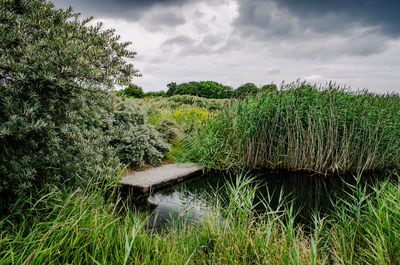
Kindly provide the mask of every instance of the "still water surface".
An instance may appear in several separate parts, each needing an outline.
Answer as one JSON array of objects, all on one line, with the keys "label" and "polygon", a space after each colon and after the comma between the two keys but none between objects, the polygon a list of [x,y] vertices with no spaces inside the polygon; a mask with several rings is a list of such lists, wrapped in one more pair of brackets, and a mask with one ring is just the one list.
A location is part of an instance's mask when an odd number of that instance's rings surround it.
[{"label": "still water surface", "polygon": [[[175,220],[183,220],[196,223],[202,220],[211,210],[218,200],[221,204],[226,198],[226,190],[223,186],[228,182],[232,182],[232,177],[219,173],[208,173],[146,196],[139,196],[135,201],[135,207],[150,214],[148,229],[160,229],[168,226]],[[323,214],[328,214],[333,207],[333,204],[340,198],[345,198],[348,187],[340,177],[336,176],[326,176],[288,173],[254,172],[250,176],[254,176],[259,186],[255,203],[262,197],[270,197],[269,204],[272,209],[276,209],[280,202],[279,197],[284,197],[286,202],[292,202],[294,211],[297,212],[296,222],[306,225],[311,224],[311,215],[317,211]],[[346,177],[346,182],[354,184],[355,180],[354,177]],[[266,209],[262,204],[258,204],[257,210],[262,211]],[[373,177],[364,178],[369,180],[362,184],[370,183],[371,185]]]}]

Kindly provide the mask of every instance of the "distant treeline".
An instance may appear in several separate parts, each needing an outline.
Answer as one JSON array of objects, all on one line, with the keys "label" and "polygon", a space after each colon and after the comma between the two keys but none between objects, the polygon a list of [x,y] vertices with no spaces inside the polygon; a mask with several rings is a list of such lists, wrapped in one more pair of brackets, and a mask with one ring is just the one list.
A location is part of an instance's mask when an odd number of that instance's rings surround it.
[{"label": "distant treeline", "polygon": [[247,83],[242,85],[235,89],[231,87],[212,81],[199,81],[201,82],[193,81],[179,84],[172,82],[167,85],[167,92],[164,91],[150,92],[145,93],[140,86],[133,84],[130,85],[124,89],[115,92],[117,96],[121,96],[138,98],[149,97],[167,97],[175,95],[191,95],[200,97],[217,99],[228,98],[240,98],[250,94],[255,94],[260,91],[276,91],[278,87],[274,84],[269,84],[258,87],[253,83]]}]

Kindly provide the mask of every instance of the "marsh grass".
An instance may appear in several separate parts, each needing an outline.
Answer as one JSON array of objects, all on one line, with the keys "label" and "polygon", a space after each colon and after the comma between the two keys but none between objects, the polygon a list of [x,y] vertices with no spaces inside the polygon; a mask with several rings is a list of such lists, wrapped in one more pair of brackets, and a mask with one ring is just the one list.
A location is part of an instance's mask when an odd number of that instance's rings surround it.
[{"label": "marsh grass", "polygon": [[[200,223],[195,224],[178,219],[167,229],[156,231],[144,229],[149,218],[131,207],[119,207],[124,203],[117,195],[108,200],[104,199],[101,192],[96,192],[91,188],[70,191],[68,196],[60,198],[59,191],[44,195],[39,203],[32,204],[31,208],[22,213],[18,221],[11,215],[2,219],[0,223],[0,264],[7,264],[256,264],[399,264],[398,255],[400,248],[400,189],[398,184],[387,181],[373,187],[373,193],[367,193],[364,187],[358,184],[350,185],[349,200],[338,202],[331,215],[322,217],[316,212],[311,227],[307,232],[302,226],[294,222],[294,208],[283,200],[279,207],[261,213],[255,212],[257,182],[245,175],[240,175],[224,187],[228,195],[225,201],[218,202],[212,212]],[[268,204],[268,197],[260,203]],[[43,205],[51,205],[46,210]]]},{"label": "marsh grass", "polygon": [[332,84],[322,89],[301,83],[287,85],[278,92],[267,92],[233,102],[222,110],[214,121],[209,121],[201,132],[188,137],[184,145],[186,160],[195,161],[210,168],[240,170],[244,168],[265,168],[315,172],[323,174],[341,174],[389,170],[400,167],[400,99],[398,95],[377,95],[365,92],[350,92]]},{"label": "marsh grass", "polygon": [[292,225],[282,225],[279,220],[285,213],[268,213],[268,217],[257,220],[252,212],[255,189],[250,179],[238,178],[234,184],[228,186],[228,209],[217,208],[199,224],[194,225],[188,222],[176,220],[168,229],[160,231],[145,230],[147,217],[130,208],[120,209],[114,201],[105,201],[99,192],[75,190],[61,202],[57,193],[48,194],[41,199],[54,207],[45,214],[37,214],[36,204],[23,215],[19,222],[15,222],[10,218],[4,218],[0,223],[0,264],[210,264],[243,264],[266,263],[275,264],[278,259],[283,264],[293,260],[309,263],[309,243],[301,229]]},{"label": "marsh grass", "polygon": [[153,125],[159,133],[161,137],[171,144],[171,151],[167,153],[167,159],[175,161],[180,160],[184,152],[182,148],[182,140],[187,134],[191,134],[199,132],[209,120],[213,120],[221,108],[231,100],[225,99],[208,99],[195,96],[185,95],[176,95],[168,98],[163,97],[135,99],[131,98],[125,99],[128,103],[139,107],[145,114],[147,124]]}]

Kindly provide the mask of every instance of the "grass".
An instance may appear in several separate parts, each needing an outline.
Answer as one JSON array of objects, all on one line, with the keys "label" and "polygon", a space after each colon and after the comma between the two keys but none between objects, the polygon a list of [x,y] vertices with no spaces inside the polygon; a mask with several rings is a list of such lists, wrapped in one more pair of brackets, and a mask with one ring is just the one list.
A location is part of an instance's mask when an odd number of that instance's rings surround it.
[{"label": "grass", "polygon": [[[169,228],[158,231],[145,229],[150,217],[131,206],[119,196],[114,177],[104,176],[105,183],[93,183],[75,190],[62,185],[46,187],[40,194],[14,204],[7,215],[3,215],[0,221],[0,264],[400,264],[400,184],[387,180],[368,188],[361,183],[362,172],[371,171],[392,170],[394,177],[399,168],[400,108],[398,95],[375,95],[367,93],[351,93],[333,86],[323,91],[299,84],[279,92],[267,93],[237,101],[221,100],[206,100],[190,96],[179,96],[168,98],[132,100],[133,104],[139,104],[148,115],[148,122],[157,127],[166,119],[172,120],[179,136],[172,140],[172,152],[167,156],[174,161],[184,155],[186,159],[198,162],[210,168],[225,169],[262,168],[314,171],[327,174],[357,172],[357,181],[353,184],[347,183],[347,199],[340,199],[327,216],[316,212],[309,228],[296,222],[294,204],[282,200],[272,209],[270,197],[256,198],[258,185],[251,176],[240,174],[225,186],[227,197],[216,197],[212,212],[197,224],[177,218]],[[256,211],[260,202],[267,211]]]},{"label": "grass", "polygon": [[146,115],[146,122],[154,126],[165,139],[165,140],[171,144],[171,150],[167,155],[167,159],[175,161],[180,160],[183,155],[184,151],[182,148],[182,139],[188,134],[198,133],[208,121],[214,119],[219,111],[225,105],[230,101],[227,99],[208,99],[195,96],[185,95],[178,95],[170,97],[144,98],[138,99],[130,98],[126,99],[136,106],[140,107]]},{"label": "grass", "polygon": [[377,95],[365,92],[350,92],[332,85],[322,89],[303,84],[290,84],[278,92],[261,93],[256,96],[233,102],[219,113],[215,121],[209,121],[201,132],[190,136],[184,145],[186,160],[195,161],[209,168],[241,170],[243,168],[263,168],[318,172],[322,174],[342,174],[389,170],[400,167],[400,100],[399,95]]},{"label": "grass", "polygon": [[[196,225],[180,220],[168,229],[160,231],[145,231],[147,217],[133,209],[123,205],[119,197],[112,196],[106,201],[101,191],[97,191],[90,187],[84,190],[69,191],[66,198],[61,191],[48,194],[34,204],[18,218],[11,216],[3,218],[0,223],[0,264],[399,264],[398,254],[400,250],[400,185],[387,181],[373,187],[373,193],[367,193],[364,187],[358,184],[350,187],[350,200],[339,202],[330,216],[321,217],[315,213],[313,226],[306,233],[302,226],[295,224],[290,204],[282,202],[279,207],[260,213],[254,211],[257,186],[251,178],[240,175],[232,182],[226,185],[227,195],[226,201],[218,202],[212,214]],[[268,206],[268,197],[260,202]]]}]

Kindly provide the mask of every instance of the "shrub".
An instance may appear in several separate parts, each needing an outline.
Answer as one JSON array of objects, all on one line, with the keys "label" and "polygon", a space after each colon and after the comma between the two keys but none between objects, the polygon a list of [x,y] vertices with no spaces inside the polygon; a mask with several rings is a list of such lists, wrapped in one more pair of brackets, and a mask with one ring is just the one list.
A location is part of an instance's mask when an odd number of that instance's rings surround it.
[{"label": "shrub", "polygon": [[[45,182],[79,184],[99,173],[115,167],[119,162],[118,153],[123,161],[132,161],[139,165],[142,158],[154,162],[160,158],[160,151],[165,149],[158,139],[155,131],[145,126],[143,116],[137,115],[137,111],[128,114],[125,105],[115,100],[113,95],[107,91],[115,84],[124,85],[128,84],[133,76],[138,75],[132,64],[127,64],[124,58],[134,58],[135,53],[127,50],[128,43],[120,43],[112,30],[103,30],[101,23],[89,27],[90,18],[80,21],[77,14],[72,13],[72,9],[63,10],[54,8],[54,4],[42,0],[20,1],[12,1],[0,0],[0,52],[0,186],[1,198],[11,195],[23,195],[33,187],[39,187]],[[146,142],[146,147],[134,152],[135,157],[129,157],[130,150],[121,149],[118,140],[123,137],[117,128],[124,123],[129,131],[129,137],[124,139],[129,149]],[[135,137],[145,131],[145,136]]]},{"label": "shrub", "polygon": [[161,161],[164,156],[164,153],[169,150],[169,146],[161,139],[155,129],[145,124],[144,114],[135,106],[123,101],[117,101],[114,110],[108,113],[108,117],[103,120],[108,122],[102,122],[103,131],[109,136],[111,146],[114,147],[121,162],[135,166],[140,166],[147,162],[153,165]]},{"label": "shrub", "polygon": [[166,141],[170,143],[178,137],[178,131],[176,127],[177,125],[175,121],[173,120],[164,118],[164,119],[160,120],[162,121],[157,125],[156,129],[159,133],[162,138]]}]

